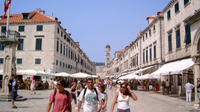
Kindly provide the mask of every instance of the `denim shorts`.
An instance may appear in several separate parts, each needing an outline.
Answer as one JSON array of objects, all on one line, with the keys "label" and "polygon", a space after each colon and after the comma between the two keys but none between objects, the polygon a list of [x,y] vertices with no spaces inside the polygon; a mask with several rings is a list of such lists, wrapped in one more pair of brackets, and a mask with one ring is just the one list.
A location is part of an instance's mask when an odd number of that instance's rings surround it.
[{"label": "denim shorts", "polygon": [[117,112],[130,112],[130,109],[125,110],[121,110],[117,109]]}]

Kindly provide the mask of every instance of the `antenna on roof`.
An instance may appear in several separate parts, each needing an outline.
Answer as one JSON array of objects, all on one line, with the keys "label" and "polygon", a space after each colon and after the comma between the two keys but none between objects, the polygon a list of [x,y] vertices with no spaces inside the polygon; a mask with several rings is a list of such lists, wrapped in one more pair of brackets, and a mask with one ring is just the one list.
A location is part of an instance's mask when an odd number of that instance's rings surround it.
[{"label": "antenna on roof", "polygon": [[52,15],[53,17],[53,13],[52,11]]}]

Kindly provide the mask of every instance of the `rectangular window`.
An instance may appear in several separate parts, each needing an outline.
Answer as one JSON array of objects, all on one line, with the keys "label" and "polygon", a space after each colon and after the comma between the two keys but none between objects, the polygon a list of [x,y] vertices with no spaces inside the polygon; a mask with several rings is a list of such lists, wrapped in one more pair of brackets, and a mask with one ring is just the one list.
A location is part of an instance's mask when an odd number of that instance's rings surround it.
[{"label": "rectangular window", "polygon": [[179,3],[176,3],[174,7],[175,9],[175,13],[179,12]]},{"label": "rectangular window", "polygon": [[151,38],[151,28],[149,31],[149,35]]},{"label": "rectangular window", "polygon": [[24,20],[28,19],[29,15],[29,13],[23,13],[23,18]]},{"label": "rectangular window", "polygon": [[43,31],[43,25],[37,25],[37,31]]},{"label": "rectangular window", "polygon": [[19,32],[24,32],[24,30],[25,26],[19,26],[18,29]]},{"label": "rectangular window", "polygon": [[0,51],[3,51],[4,49],[4,43],[3,45],[0,41]]},{"label": "rectangular window", "polygon": [[149,49],[150,57],[150,61],[152,61],[152,48]]},{"label": "rectangular window", "polygon": [[56,65],[58,65],[58,60],[56,60]]},{"label": "rectangular window", "polygon": [[181,44],[180,39],[180,29],[177,29],[176,32],[176,48],[180,48]]},{"label": "rectangular window", "polygon": [[38,39],[40,38],[36,39],[36,50],[42,50],[42,39]]},{"label": "rectangular window", "polygon": [[62,42],[60,45],[60,54],[62,54]]},{"label": "rectangular window", "polygon": [[148,33],[146,33],[146,40],[148,37]]},{"label": "rectangular window", "polygon": [[23,47],[24,39],[18,39],[19,42],[17,50],[23,50]]},{"label": "rectangular window", "polygon": [[63,54],[65,57],[65,44],[63,50]]},{"label": "rectangular window", "polygon": [[0,58],[0,64],[3,64],[4,63],[4,59],[2,58]]},{"label": "rectangular window", "polygon": [[35,60],[35,64],[41,64],[41,59],[40,58],[36,58]]},{"label": "rectangular window", "polygon": [[59,41],[57,39],[57,48],[56,49],[58,53],[59,51]]},{"label": "rectangular window", "polygon": [[1,26],[1,32],[4,33],[6,32],[6,26]]},{"label": "rectangular window", "polygon": [[146,51],[146,61],[148,64],[148,48]]},{"label": "rectangular window", "polygon": [[62,62],[60,60],[60,68],[62,66]]},{"label": "rectangular window", "polygon": [[168,37],[168,51],[172,51],[172,34],[169,34]]},{"label": "rectangular window", "polygon": [[191,42],[191,35],[190,24],[186,24],[185,27],[185,38],[184,42],[187,44],[190,44]]},{"label": "rectangular window", "polygon": [[169,20],[171,18],[171,14],[170,9],[167,13],[167,19]]},{"label": "rectangular window", "polygon": [[143,42],[144,40],[144,35],[143,37]]},{"label": "rectangular window", "polygon": [[58,35],[60,31],[58,27],[57,30]]},{"label": "rectangular window", "polygon": [[22,58],[17,58],[17,64],[22,64]]},{"label": "rectangular window", "polygon": [[63,32],[61,32],[61,38],[63,36]]},{"label": "rectangular window", "polygon": [[156,59],[156,46],[154,46],[154,59]]},{"label": "rectangular window", "polygon": [[188,4],[190,0],[184,0],[184,5]]},{"label": "rectangular window", "polygon": [[137,56],[137,66],[138,64],[138,54]]}]

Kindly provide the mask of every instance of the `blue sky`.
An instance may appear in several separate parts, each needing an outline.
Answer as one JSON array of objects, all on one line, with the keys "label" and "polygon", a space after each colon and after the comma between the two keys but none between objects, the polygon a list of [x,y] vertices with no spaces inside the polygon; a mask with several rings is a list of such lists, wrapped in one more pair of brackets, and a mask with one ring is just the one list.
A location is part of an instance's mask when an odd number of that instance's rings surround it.
[{"label": "blue sky", "polygon": [[[36,8],[40,8],[45,11],[47,15],[52,15],[57,17],[61,21],[62,27],[67,28],[67,32],[70,32],[72,37],[74,41],[79,41],[81,49],[87,54],[91,61],[100,62],[104,62],[105,56],[105,46],[110,43],[111,49],[111,59],[115,51],[122,49],[131,42],[135,40],[137,33],[141,30],[147,28],[147,23],[146,18],[147,16],[156,15],[158,11],[162,10],[166,6],[170,0],[12,0],[11,13],[16,13],[27,12],[35,10]],[[3,15],[3,6],[4,0],[0,0],[0,14]]]}]

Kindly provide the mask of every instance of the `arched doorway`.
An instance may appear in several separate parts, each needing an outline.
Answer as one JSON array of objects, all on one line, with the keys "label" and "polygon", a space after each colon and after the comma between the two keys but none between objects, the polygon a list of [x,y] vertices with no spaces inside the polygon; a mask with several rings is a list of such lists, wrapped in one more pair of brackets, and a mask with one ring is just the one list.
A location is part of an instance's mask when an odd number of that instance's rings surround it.
[{"label": "arched doorway", "polygon": [[200,28],[199,28],[196,33],[192,44],[192,48],[191,55],[194,62],[194,67],[193,65],[194,73],[194,78],[195,92],[195,104],[198,104],[199,101],[197,95],[197,85],[200,84]]}]

